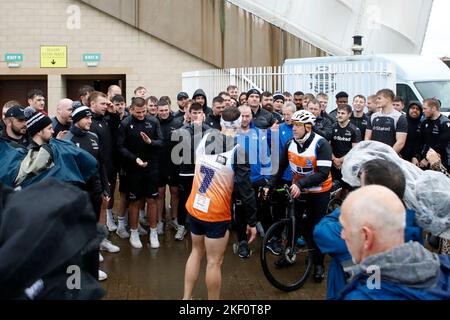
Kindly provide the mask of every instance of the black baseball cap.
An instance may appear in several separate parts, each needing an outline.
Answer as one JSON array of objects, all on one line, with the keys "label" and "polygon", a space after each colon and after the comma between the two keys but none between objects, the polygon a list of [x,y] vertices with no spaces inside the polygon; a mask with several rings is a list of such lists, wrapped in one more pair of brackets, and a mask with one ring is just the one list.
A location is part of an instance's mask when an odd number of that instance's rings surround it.
[{"label": "black baseball cap", "polygon": [[189,99],[189,95],[185,92],[180,92],[179,94],[178,92],[177,99],[177,100],[188,99]]},{"label": "black baseball cap", "polygon": [[12,107],[8,110],[7,111],[5,115],[5,118],[9,118],[10,117],[15,118],[19,120],[25,120],[26,118],[25,114],[24,113],[24,108],[23,108],[20,106],[17,105]]}]

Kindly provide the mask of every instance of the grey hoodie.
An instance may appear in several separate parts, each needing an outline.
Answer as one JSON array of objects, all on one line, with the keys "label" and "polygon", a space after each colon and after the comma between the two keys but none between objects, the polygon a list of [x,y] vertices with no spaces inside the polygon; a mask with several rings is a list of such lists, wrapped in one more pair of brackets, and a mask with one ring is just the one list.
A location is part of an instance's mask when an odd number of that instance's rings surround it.
[{"label": "grey hoodie", "polygon": [[376,266],[380,268],[380,274],[382,280],[407,286],[413,288],[429,288],[436,285],[440,271],[440,261],[438,255],[431,252],[424,248],[420,243],[411,241],[395,248],[389,251],[374,255],[366,258],[360,264],[356,265],[351,268],[351,273],[356,274],[363,272],[368,274],[367,269],[371,266]]}]

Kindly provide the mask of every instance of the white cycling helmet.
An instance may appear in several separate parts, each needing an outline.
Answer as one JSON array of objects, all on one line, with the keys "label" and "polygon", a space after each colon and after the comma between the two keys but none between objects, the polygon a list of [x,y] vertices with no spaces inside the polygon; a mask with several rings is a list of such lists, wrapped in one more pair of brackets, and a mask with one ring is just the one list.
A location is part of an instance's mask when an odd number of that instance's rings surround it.
[{"label": "white cycling helmet", "polygon": [[316,117],[310,112],[305,110],[302,110],[295,112],[291,118],[292,122],[297,122],[305,124],[309,124],[314,125],[316,120]]}]

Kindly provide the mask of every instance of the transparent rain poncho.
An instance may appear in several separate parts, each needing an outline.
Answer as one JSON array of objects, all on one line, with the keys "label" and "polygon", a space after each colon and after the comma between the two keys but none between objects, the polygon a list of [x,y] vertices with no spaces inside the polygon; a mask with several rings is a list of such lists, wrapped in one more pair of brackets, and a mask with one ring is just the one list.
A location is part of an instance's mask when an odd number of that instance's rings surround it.
[{"label": "transparent rain poncho", "polygon": [[405,175],[406,181],[406,187],[404,199],[406,206],[416,212],[415,220],[418,226],[435,235],[450,239],[450,179],[440,172],[432,171],[424,171],[417,167],[411,163],[400,158],[391,147],[382,143],[374,141],[363,141],[356,146],[346,155],[342,170],[343,180],[353,187],[360,187],[360,182],[358,176],[361,166],[368,161],[376,159],[382,159],[393,162],[399,166]]}]

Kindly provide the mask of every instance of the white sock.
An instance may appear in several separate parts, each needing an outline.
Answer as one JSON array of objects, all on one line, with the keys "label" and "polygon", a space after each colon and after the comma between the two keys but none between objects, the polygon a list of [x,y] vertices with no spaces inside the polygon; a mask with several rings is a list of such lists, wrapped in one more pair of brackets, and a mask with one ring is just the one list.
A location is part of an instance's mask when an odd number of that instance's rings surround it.
[{"label": "white sock", "polygon": [[150,233],[157,233],[157,228],[152,229],[154,228],[150,228]]},{"label": "white sock", "polygon": [[114,220],[113,216],[112,209],[107,209],[107,218],[111,221],[113,221]]},{"label": "white sock", "polygon": [[138,229],[132,230],[134,229],[130,229],[132,235],[133,234],[137,234],[138,236]]},{"label": "white sock", "polygon": [[127,217],[120,217],[119,215],[118,220],[118,228],[123,229],[125,229],[125,223],[127,219],[125,218]]}]

